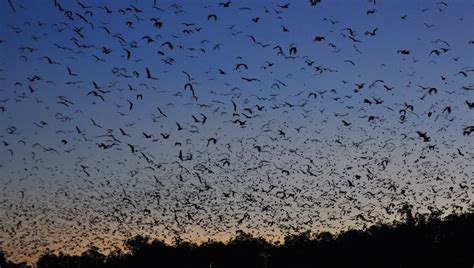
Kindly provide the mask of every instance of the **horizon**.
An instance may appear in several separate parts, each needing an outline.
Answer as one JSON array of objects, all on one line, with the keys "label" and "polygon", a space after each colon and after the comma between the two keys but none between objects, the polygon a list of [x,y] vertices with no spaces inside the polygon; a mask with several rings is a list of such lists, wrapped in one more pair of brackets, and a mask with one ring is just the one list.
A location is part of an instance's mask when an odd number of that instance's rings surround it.
[{"label": "horizon", "polygon": [[[470,206],[468,212],[450,214],[446,217],[440,217],[439,213],[434,212],[425,214],[413,213],[411,206],[406,204],[399,211],[402,220],[387,224],[376,224],[360,230],[350,230],[337,234],[325,232],[317,233],[306,231],[287,235],[282,242],[274,242],[239,230],[232,239],[225,242],[213,241],[197,244],[178,239],[171,244],[145,236],[138,235],[124,241],[122,247],[105,252],[97,245],[91,245],[81,253],[67,253],[46,251],[36,260],[29,262],[34,267],[126,267],[148,266],[154,264],[176,267],[187,267],[191,265],[198,267],[268,267],[308,266],[308,264],[329,265],[333,267],[344,267],[348,265],[366,267],[378,267],[382,265],[389,267],[418,267],[423,264],[432,267],[444,267],[448,266],[469,267],[474,261],[469,246],[474,236],[472,230],[474,205]],[[30,267],[25,260],[16,263],[5,258],[4,252],[0,251],[0,266],[5,267]],[[342,259],[337,258],[342,255],[347,257]],[[395,254],[397,260],[392,260]]]}]

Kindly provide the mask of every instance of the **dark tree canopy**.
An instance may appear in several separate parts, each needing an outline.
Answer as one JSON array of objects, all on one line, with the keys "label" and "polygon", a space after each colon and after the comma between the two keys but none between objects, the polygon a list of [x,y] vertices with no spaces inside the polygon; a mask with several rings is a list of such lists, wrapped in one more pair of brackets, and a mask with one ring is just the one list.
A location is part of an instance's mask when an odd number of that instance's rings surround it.
[{"label": "dark tree canopy", "polygon": [[[399,211],[404,215],[404,221],[390,224],[377,224],[362,230],[348,230],[337,235],[326,232],[313,234],[309,231],[287,236],[282,243],[271,243],[260,237],[256,237],[239,230],[234,238],[226,243],[210,241],[201,245],[197,245],[177,239],[173,246],[158,240],[153,240],[144,236],[136,236],[124,242],[125,251],[117,250],[107,255],[100,253],[98,248],[93,246],[79,256],[75,256],[46,252],[37,260],[36,267],[144,267],[255,267],[394,267],[472,267],[474,263],[474,251],[472,245],[474,238],[474,215],[472,211],[461,214],[452,214],[442,219],[438,213],[424,214],[413,214],[409,205]],[[0,267],[25,267],[26,263],[16,264],[7,261],[3,253],[0,253]]]}]

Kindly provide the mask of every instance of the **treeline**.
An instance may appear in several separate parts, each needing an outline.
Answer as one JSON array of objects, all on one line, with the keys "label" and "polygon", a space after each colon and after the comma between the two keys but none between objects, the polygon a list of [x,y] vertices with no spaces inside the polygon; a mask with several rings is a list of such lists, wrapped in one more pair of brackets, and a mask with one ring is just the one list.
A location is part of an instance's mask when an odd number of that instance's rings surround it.
[{"label": "treeline", "polygon": [[[225,244],[220,242],[210,242],[200,245],[196,245],[186,242],[180,242],[175,245],[169,245],[157,240],[151,240],[147,237],[137,236],[125,242],[126,252],[116,251],[106,255],[101,254],[96,246],[91,248],[79,256],[46,253],[38,259],[36,266],[40,268],[69,267],[87,268],[102,267],[184,267],[228,268],[237,267],[241,268],[262,267],[378,267],[392,268],[409,267],[474,267],[474,213],[471,207],[469,212],[455,214],[442,218],[439,213],[413,215],[409,206],[403,209],[404,220],[400,222],[372,226],[363,230],[350,230],[337,235],[326,232],[314,235],[308,232],[286,237],[284,243],[278,244],[271,243],[262,238],[256,237],[243,232],[238,232],[235,238]],[[4,255],[0,253],[0,267],[25,267],[25,264],[16,264],[7,261]]]}]

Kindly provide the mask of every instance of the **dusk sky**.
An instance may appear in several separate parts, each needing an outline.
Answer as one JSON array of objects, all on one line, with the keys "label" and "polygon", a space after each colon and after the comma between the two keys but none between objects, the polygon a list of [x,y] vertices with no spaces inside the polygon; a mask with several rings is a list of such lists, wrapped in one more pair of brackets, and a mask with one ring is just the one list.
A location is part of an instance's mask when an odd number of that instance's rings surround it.
[{"label": "dusk sky", "polygon": [[408,202],[418,211],[463,211],[473,202],[474,167],[474,1],[322,1],[312,6],[309,1],[141,1],[2,0],[0,6],[0,247],[14,259],[34,258],[48,248],[54,251],[79,252],[89,244],[101,245],[104,250],[120,246],[123,240],[140,233],[171,242],[177,237],[194,242],[229,239],[239,229],[276,241],[290,233],[332,231],[359,228],[392,220],[403,203]]}]

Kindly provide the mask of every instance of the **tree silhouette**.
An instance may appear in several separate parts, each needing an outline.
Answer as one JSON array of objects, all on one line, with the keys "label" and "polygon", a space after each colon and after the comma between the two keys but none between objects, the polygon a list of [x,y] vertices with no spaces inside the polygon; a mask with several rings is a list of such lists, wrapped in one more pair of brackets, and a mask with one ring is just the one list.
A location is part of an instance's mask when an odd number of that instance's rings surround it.
[{"label": "tree silhouette", "polygon": [[[60,253],[45,252],[37,261],[36,266],[40,268],[45,267],[155,267],[224,267],[228,268],[241,267],[346,267],[474,267],[474,251],[472,245],[474,241],[474,216],[473,205],[464,214],[454,213],[442,219],[440,211],[433,211],[428,214],[414,214],[411,205],[404,205],[399,210],[402,220],[387,224],[377,224],[361,230],[348,230],[337,235],[326,232],[313,234],[309,231],[286,236],[283,243],[271,243],[260,237],[256,237],[239,230],[233,239],[226,243],[210,241],[199,246],[182,240],[178,237],[173,245],[143,236],[136,236],[124,242],[125,251],[118,249],[104,256],[94,245],[77,257]],[[16,264],[8,261],[0,251],[0,267],[26,267],[25,263]]]}]

